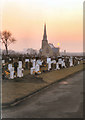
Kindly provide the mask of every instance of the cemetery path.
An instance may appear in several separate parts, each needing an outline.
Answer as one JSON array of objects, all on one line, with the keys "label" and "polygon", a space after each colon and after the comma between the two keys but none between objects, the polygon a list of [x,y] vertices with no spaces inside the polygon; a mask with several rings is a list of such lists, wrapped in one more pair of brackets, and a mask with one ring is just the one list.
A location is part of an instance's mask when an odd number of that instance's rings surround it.
[{"label": "cemetery path", "polygon": [[10,108],[3,109],[2,113],[2,117],[5,118],[81,118],[83,115],[83,71],[76,74],[71,77],[70,77],[59,83],[55,83],[55,84],[51,86],[46,89],[43,90],[30,98],[25,100],[22,102],[21,102],[15,106]]}]

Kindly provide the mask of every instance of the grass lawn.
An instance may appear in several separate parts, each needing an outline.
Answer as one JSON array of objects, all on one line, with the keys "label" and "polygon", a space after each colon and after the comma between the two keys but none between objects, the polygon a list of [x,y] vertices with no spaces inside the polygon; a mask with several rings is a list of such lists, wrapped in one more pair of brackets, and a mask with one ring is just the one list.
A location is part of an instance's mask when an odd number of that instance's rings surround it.
[{"label": "grass lawn", "polygon": [[[2,103],[8,103],[13,101],[17,98],[19,98],[27,95],[49,84],[54,82],[67,76],[77,72],[83,69],[83,64],[81,64],[74,67],[71,67],[59,70],[56,70],[48,72],[43,73],[39,75],[31,75],[30,76],[29,71],[26,70],[24,74],[25,74],[23,78],[19,78],[12,80],[3,80],[2,83]],[[85,64],[84,67],[85,69]]]}]

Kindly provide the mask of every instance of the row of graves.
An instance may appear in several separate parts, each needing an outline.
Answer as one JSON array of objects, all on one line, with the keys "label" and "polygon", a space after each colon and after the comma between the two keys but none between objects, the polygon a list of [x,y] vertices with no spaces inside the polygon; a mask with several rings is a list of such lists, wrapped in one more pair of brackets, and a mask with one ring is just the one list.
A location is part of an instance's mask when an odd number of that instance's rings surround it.
[{"label": "row of graves", "polygon": [[10,59],[7,61],[3,59],[2,62],[2,79],[12,79],[16,78],[20,77],[19,78],[24,76],[24,71],[27,70],[28,72],[28,74],[34,75],[43,73],[44,72],[55,70],[57,70],[61,69],[75,66],[81,63],[82,59],[83,61],[82,57],[77,57],[63,56],[59,56],[56,58],[35,58],[37,57],[33,58],[17,59],[8,58]]}]

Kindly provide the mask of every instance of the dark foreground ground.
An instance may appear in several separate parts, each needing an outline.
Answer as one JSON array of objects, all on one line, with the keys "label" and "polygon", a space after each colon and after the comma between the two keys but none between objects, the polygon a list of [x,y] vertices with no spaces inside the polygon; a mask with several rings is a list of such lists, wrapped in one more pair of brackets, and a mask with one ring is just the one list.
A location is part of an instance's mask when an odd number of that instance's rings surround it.
[{"label": "dark foreground ground", "polygon": [[55,84],[46,89],[43,90],[30,98],[25,100],[17,105],[10,108],[3,109],[2,113],[2,117],[5,118],[82,118],[83,116],[83,72],[80,72],[67,79],[62,82],[58,83]]}]

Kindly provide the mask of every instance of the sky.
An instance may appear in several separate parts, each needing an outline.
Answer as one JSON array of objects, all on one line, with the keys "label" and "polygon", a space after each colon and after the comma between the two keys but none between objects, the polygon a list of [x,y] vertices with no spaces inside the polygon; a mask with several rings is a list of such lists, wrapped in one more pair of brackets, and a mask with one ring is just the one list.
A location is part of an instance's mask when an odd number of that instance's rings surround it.
[{"label": "sky", "polygon": [[[46,23],[47,33],[47,38],[49,43],[53,43],[55,47],[61,47],[60,48],[61,51],[67,50],[65,51],[70,52],[82,52],[83,50],[83,0],[2,0],[1,3],[1,8],[2,12],[0,13],[2,17],[1,18],[1,29],[2,31],[6,30],[11,32],[13,37],[17,40],[16,41],[15,43],[10,45],[9,48],[10,49],[17,51],[21,51],[26,48],[31,48],[39,50],[41,47],[43,37],[44,27],[44,23]],[[4,48],[3,44],[2,47]],[[59,42],[59,46],[58,45]]]}]

